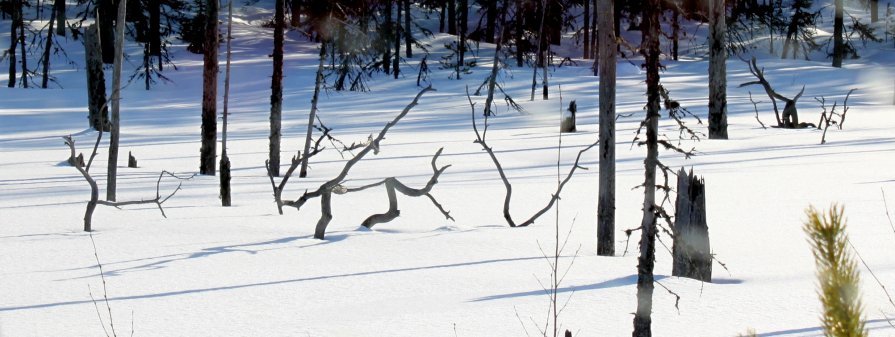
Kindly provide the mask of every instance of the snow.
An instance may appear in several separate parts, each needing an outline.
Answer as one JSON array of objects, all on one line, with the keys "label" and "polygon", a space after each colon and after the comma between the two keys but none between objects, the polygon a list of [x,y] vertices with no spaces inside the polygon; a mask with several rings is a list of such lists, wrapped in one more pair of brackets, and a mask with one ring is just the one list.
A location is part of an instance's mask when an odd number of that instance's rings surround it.
[{"label": "snow", "polygon": [[[110,324],[103,293],[107,294],[116,333],[140,336],[508,336],[533,335],[546,323],[549,301],[542,288],[551,273],[542,251],[552,252],[555,216],[553,209],[528,228],[509,228],[502,217],[503,186],[489,158],[474,141],[464,87],[479,85],[490,68],[490,45],[482,44],[479,66],[461,80],[448,80],[448,71],[431,64],[434,92],[424,96],[417,107],[388,134],[378,155],[365,158],[352,171],[347,185],[357,186],[394,175],[414,188],[429,179],[431,155],[444,146],[440,165],[451,164],[432,192],[457,221],[446,221],[425,198],[398,197],[401,217],[368,231],[358,226],[368,215],[388,209],[383,188],[333,197],[333,218],[324,241],[312,239],[319,201],[278,216],[264,167],[267,151],[271,31],[257,26],[270,12],[267,0],[236,14],[228,151],[233,167],[233,208],[219,207],[217,177],[194,177],[165,205],[166,219],[151,205],[117,209],[100,206],[93,217],[96,252],[105,272],[105,292],[89,235],[80,230],[89,188],[78,172],[64,163],[69,153],[60,136],[72,134],[80,151],[88,154],[97,134],[88,130],[80,42],[68,40],[65,45],[74,65],[54,62],[54,74],[65,89],[0,88],[0,336],[97,336]],[[820,146],[821,130],[761,129],[747,93],[751,90],[765,125],[774,120],[768,100],[759,87],[737,88],[738,84],[753,80],[745,64],[732,57],[728,63],[729,141],[682,142],[699,153],[690,159],[662,151],[663,162],[673,168],[691,167],[706,179],[709,229],[713,251],[730,271],[715,265],[713,284],[671,276],[671,256],[661,244],[657,250],[656,279],[681,297],[677,310],[674,297],[657,285],[654,297],[653,332],[671,336],[733,336],[752,328],[761,336],[821,336],[813,259],[801,228],[805,207],[845,204],[850,238],[882,283],[890,288],[895,284],[895,263],[888,248],[895,240],[880,190],[894,199],[892,88],[894,49],[875,45],[840,69],[829,68],[829,60],[783,60],[755,51],[769,81],[785,96],[807,86],[799,106],[802,121],[817,122],[821,109],[814,96],[839,101],[854,87],[844,130],[831,128]],[[581,163],[591,169],[577,173],[563,192],[558,220],[561,236],[570,233],[560,269],[572,265],[559,290],[561,303],[569,299],[559,321],[577,336],[629,335],[635,306],[637,233],[627,243],[623,230],[639,226],[642,201],[641,189],[644,149],[630,145],[643,114],[643,75],[635,65],[619,60],[618,113],[628,115],[617,122],[617,257],[596,257],[597,153],[585,153]],[[503,86],[529,114],[517,114],[499,105],[498,116],[489,120],[488,139],[513,183],[512,213],[523,219],[545,204],[555,188],[559,114],[573,98],[579,103],[578,133],[562,135],[562,175],[567,171],[579,149],[596,140],[597,79],[591,76],[590,61],[555,69],[551,76],[551,100],[528,101],[531,68],[512,69]],[[194,174],[198,166],[202,58],[173,46],[179,71],[164,70],[175,82],[143,90],[139,82],[123,90],[121,153],[133,152],[141,167],[119,169],[119,200],[152,199],[159,171]],[[416,94],[414,65],[422,58],[416,54],[399,80],[377,75],[367,93],[327,92],[320,101],[320,116],[343,142],[362,141],[392,119]],[[316,46],[288,33],[284,100],[283,163],[301,148],[316,68]],[[677,101],[704,119],[707,111],[707,61],[697,56],[667,63],[661,80]],[[862,270],[862,298],[872,336],[888,336],[895,332],[884,318],[895,311],[867,270]],[[283,196],[293,198],[335,176],[346,160],[330,149],[313,158],[309,178],[292,180]],[[92,171],[103,189],[107,154],[101,146]],[[428,43],[439,47],[452,37],[437,33]],[[178,182],[163,178],[161,193],[172,191]],[[677,131],[664,119],[661,130],[673,138]],[[439,60],[443,49],[434,48],[429,60]],[[0,36],[0,45],[9,45],[9,33]],[[485,97],[473,97],[480,109]]]}]

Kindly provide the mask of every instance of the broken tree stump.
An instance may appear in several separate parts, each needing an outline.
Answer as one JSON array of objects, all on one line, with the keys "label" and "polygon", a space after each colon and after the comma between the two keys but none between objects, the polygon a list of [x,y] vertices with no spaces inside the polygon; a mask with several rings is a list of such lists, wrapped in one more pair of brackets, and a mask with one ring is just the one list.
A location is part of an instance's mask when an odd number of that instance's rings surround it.
[{"label": "broken tree stump", "polygon": [[129,150],[128,159],[128,167],[131,168],[136,168],[138,167],[137,163],[137,159],[133,156],[131,152]]},{"label": "broken tree stump", "polygon": [[674,234],[673,253],[673,266],[672,275],[677,276],[691,278],[711,283],[712,261],[706,216],[705,189],[704,180],[694,175],[692,170],[688,173],[682,168],[678,174],[675,220],[673,230]]},{"label": "broken tree stump", "polygon": [[568,110],[569,114],[564,114],[561,123],[560,128],[560,132],[565,133],[569,133],[576,132],[576,116],[577,108],[576,101],[573,100],[570,104]]}]

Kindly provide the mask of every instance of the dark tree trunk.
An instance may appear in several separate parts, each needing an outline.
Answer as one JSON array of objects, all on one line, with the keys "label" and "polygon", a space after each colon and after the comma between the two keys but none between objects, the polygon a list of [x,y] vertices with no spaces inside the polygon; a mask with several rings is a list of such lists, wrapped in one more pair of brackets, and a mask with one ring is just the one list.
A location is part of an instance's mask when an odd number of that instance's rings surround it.
[{"label": "dark tree trunk", "polygon": [[712,262],[706,215],[706,205],[704,180],[695,176],[692,170],[688,173],[683,168],[678,172],[677,185],[677,199],[675,205],[673,257],[673,266],[672,275],[696,279],[706,282],[711,282]]},{"label": "dark tree trunk", "polygon": [[657,209],[655,201],[656,183],[656,170],[658,162],[658,121],[660,117],[659,71],[660,63],[659,32],[660,28],[659,23],[660,0],[646,0],[641,28],[642,32],[642,42],[641,49],[645,59],[647,92],[647,114],[644,126],[646,133],[647,156],[644,161],[645,171],[643,212],[640,247],[640,253],[638,260],[637,300],[638,304],[634,319],[633,337],[651,337],[651,322],[652,300],[654,285],[655,244],[656,236]]},{"label": "dark tree trunk", "polygon": [[275,6],[275,18],[273,60],[273,69],[271,81],[270,112],[269,161],[270,170],[273,176],[279,176],[280,164],[281,125],[282,115],[282,102],[283,54],[284,33],[285,17],[285,0],[277,0]]},{"label": "dark tree trunk", "polygon": [[493,58],[492,67],[488,82],[488,90],[484,110],[484,116],[492,116],[493,112],[491,108],[493,102],[494,92],[497,80],[498,72],[500,68],[500,58],[503,42],[506,23],[506,5],[500,9],[500,27],[501,31],[497,41]]},{"label": "dark tree trunk", "polygon": [[871,23],[876,23],[879,19],[879,0],[869,0],[870,11],[871,17]]},{"label": "dark tree trunk", "polygon": [[149,24],[149,54],[152,56],[161,56],[161,22],[160,24],[161,16],[161,6],[160,4],[161,0],[148,0]]},{"label": "dark tree trunk", "polygon": [[200,174],[207,175],[216,175],[217,118],[216,105],[217,92],[218,56],[219,39],[218,34],[218,0],[213,0],[206,3],[207,17],[205,31],[205,41],[203,83],[202,118],[201,136],[202,142],[200,150]]},{"label": "dark tree trunk", "polygon": [[116,201],[117,179],[117,164],[119,144],[120,122],[120,102],[121,80],[121,74],[123,59],[123,53],[125,29],[124,23],[126,12],[126,1],[119,1],[117,16],[117,21],[122,23],[116,27],[114,65],[111,101],[110,137],[109,150],[107,173],[107,201]]},{"label": "dark tree trunk", "polygon": [[[54,0],[54,14],[50,16],[55,15],[56,25],[56,34],[61,36],[65,36],[66,34],[65,30],[67,17],[66,14],[66,5],[65,0]],[[54,30],[51,27],[50,31]]]},{"label": "dark tree trunk", "polygon": [[[598,255],[605,256],[614,256],[615,241],[614,237],[615,229],[615,123],[616,42],[615,32],[612,26],[612,21],[608,14],[598,15],[599,35],[599,56],[599,138],[600,142],[599,153],[599,179],[598,220],[597,233],[598,237],[597,248]],[[614,0],[597,0],[597,13],[613,13]]]},{"label": "dark tree trunk", "polygon": [[116,0],[99,0],[99,3],[97,7],[97,20],[99,23],[99,29],[100,45],[102,49],[102,59],[105,64],[113,64],[115,56],[114,27],[116,3]]},{"label": "dark tree trunk", "polygon": [[102,55],[102,51],[99,44],[98,29],[97,24],[92,24],[86,28],[84,34],[86,72],[87,80],[88,106],[89,113],[88,118],[90,126],[99,131],[109,131],[108,110],[106,106],[106,88],[103,68]]},{"label": "dark tree trunk", "polygon": [[584,0],[583,19],[583,53],[583,59],[590,59],[592,55],[590,47],[590,1],[592,0]]},{"label": "dark tree trunk", "polygon": [[457,34],[457,16],[456,9],[457,5],[456,0],[447,0],[447,5],[448,19],[447,17],[448,25],[448,34],[455,35]]},{"label": "dark tree trunk", "polygon": [[673,29],[672,38],[672,57],[675,61],[679,60],[679,47],[680,25],[680,13],[675,9],[673,14],[672,21],[672,31]]},{"label": "dark tree trunk", "polygon": [[412,18],[410,8],[410,0],[403,0],[404,8],[404,28],[405,50],[405,55],[408,59],[413,57],[412,50],[412,40],[413,40],[411,32],[412,32],[411,21]]},{"label": "dark tree trunk", "polygon": [[401,25],[402,17],[402,9],[401,0],[395,0],[396,14],[395,22],[394,27],[394,40],[395,52],[393,60],[393,71],[394,79],[398,79],[400,74],[400,69],[399,65],[400,61],[400,53],[402,38],[402,29]]},{"label": "dark tree trunk", "polygon": [[835,8],[834,29],[833,36],[834,42],[832,67],[841,67],[845,51],[843,39],[843,31],[844,27],[843,16],[843,0],[834,0]]},{"label": "dark tree trunk", "polygon": [[[598,28],[597,30],[599,13],[597,10],[598,3],[597,5],[598,0],[593,0],[593,12],[591,16],[591,39],[589,42],[591,46],[591,57],[595,60],[599,58],[598,33]],[[597,75],[598,69],[594,69],[595,76]],[[598,62],[595,62],[595,67],[598,67]]]},{"label": "dark tree trunk", "polygon": [[709,135],[709,139],[728,139],[727,126],[726,76],[726,62],[727,56],[725,39],[726,33],[724,0],[709,0],[709,21],[710,31],[709,42],[710,48],[709,53],[710,57],[709,70]]},{"label": "dark tree trunk", "polygon": [[445,30],[445,23],[447,7],[446,5],[447,1],[441,1],[440,3],[439,28],[439,32],[444,34]]},{"label": "dark tree trunk", "polygon": [[291,12],[291,20],[290,25],[293,27],[299,27],[301,23],[300,18],[302,2],[301,0],[291,0],[290,6]]},{"label": "dark tree trunk", "polygon": [[43,56],[42,73],[42,77],[41,88],[47,89],[48,85],[50,66],[50,59],[53,41],[53,30],[57,13],[56,11],[52,11],[48,29],[46,37],[46,42],[44,51]]},{"label": "dark tree trunk", "polygon": [[231,206],[231,164],[227,153],[228,117],[229,113],[228,109],[230,86],[230,79],[231,59],[232,51],[231,47],[232,33],[232,1],[228,1],[228,19],[226,41],[226,54],[225,77],[222,116],[223,114],[222,127],[222,154],[220,162],[220,194],[223,208]]},{"label": "dark tree trunk", "polygon": [[459,23],[458,21],[459,29],[459,38],[460,42],[459,49],[459,63],[462,68],[465,63],[466,41],[467,37],[468,27],[468,0],[459,0]]},{"label": "dark tree trunk", "polygon": [[383,32],[384,32],[383,43],[384,47],[383,58],[383,69],[386,74],[391,74],[391,65],[392,61],[391,54],[391,39],[394,33],[393,34],[392,11],[392,0],[384,0],[384,8],[385,20]]},{"label": "dark tree trunk", "polygon": [[490,43],[494,43],[495,29],[498,14],[497,3],[498,0],[485,0],[487,5],[486,12],[486,21],[485,42]]},{"label": "dark tree trunk", "polygon": [[[793,15],[787,29],[786,39],[784,41],[781,58],[786,59],[791,46],[797,43],[795,40],[798,27],[798,23],[795,16],[799,15],[797,11],[797,13]],[[793,53],[793,58],[795,58],[795,53]]]},{"label": "dark tree trunk", "polygon": [[9,70],[8,87],[11,88],[15,87],[16,79],[16,66],[17,62],[16,53],[16,47],[19,40],[17,36],[17,27],[21,20],[18,17],[18,12],[17,8],[22,0],[12,0],[12,4],[13,8],[10,38],[10,46],[8,50],[9,62]]},{"label": "dark tree trunk", "polygon": [[523,41],[524,36],[523,23],[523,0],[516,0],[515,5],[515,33],[516,51],[515,49],[516,57],[517,67],[523,67],[524,56]]},{"label": "dark tree trunk", "polygon": [[19,33],[19,42],[22,74],[20,79],[22,84],[22,87],[27,88],[29,87],[29,76],[27,64],[26,44],[25,31],[24,19],[23,10],[24,4],[23,0],[18,0],[17,13]]}]

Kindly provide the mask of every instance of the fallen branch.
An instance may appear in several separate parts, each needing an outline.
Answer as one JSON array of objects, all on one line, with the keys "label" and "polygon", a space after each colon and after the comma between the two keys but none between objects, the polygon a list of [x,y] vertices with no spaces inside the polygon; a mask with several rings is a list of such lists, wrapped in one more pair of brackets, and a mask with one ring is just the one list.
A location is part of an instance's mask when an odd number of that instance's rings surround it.
[{"label": "fallen branch", "polygon": [[[91,197],[87,205],[84,218],[84,231],[88,232],[92,231],[92,215],[97,205],[104,205],[119,208],[123,206],[143,204],[155,204],[165,219],[166,215],[162,206],[165,202],[176,194],[181,188],[182,182],[178,184],[177,188],[167,196],[163,197],[160,194],[160,183],[162,178],[166,175],[173,177],[180,180],[188,180],[195,176],[183,177],[179,177],[167,171],[162,171],[160,174],[156,184],[156,195],[153,199],[134,201],[125,201],[119,202],[99,200],[98,185],[88,172],[89,164],[86,169],[77,165],[73,165],[83,176],[90,186],[91,190]],[[69,162],[75,161],[75,141],[69,136],[64,136],[65,143],[70,149],[70,155]],[[96,153],[97,148],[95,145],[93,154],[91,156],[91,162]],[[99,143],[99,139],[102,135],[101,131],[98,135],[97,145]]]},{"label": "fallen branch", "polygon": [[[771,86],[764,76],[764,68],[759,68],[755,56],[749,61],[742,60],[747,63],[750,71],[758,80],[740,84],[739,87],[743,87],[757,84],[762,86],[770,99],[773,106],[778,127],[787,128],[803,128],[814,125],[810,123],[800,123],[798,119],[798,114],[796,106],[797,100],[801,97],[805,89],[805,85],[801,90],[794,98],[790,99],[776,92]],[[777,104],[777,100],[784,102],[784,108],[781,116]]]},{"label": "fallen branch", "polygon": [[548,211],[559,198],[563,188],[578,168],[586,170],[586,168],[579,165],[580,159],[583,153],[598,145],[599,141],[594,143],[579,151],[575,161],[565,178],[559,183],[556,190],[552,195],[548,203],[529,218],[522,222],[517,224],[513,219],[510,212],[510,204],[512,192],[512,187],[503,169],[492,148],[488,146],[485,140],[488,126],[487,122],[488,116],[485,114],[485,122],[483,131],[480,134],[475,119],[475,105],[472,101],[467,87],[467,98],[471,109],[472,123],[476,138],[475,143],[480,144],[489,155],[496,168],[505,187],[506,192],[504,200],[503,211],[504,218],[510,227],[524,227],[532,224],[539,217]]},{"label": "fallen branch", "polygon": [[[321,216],[316,225],[314,237],[318,239],[324,239],[326,229],[333,216],[331,210],[331,204],[332,194],[342,194],[359,191],[385,184],[389,202],[389,210],[385,213],[372,215],[363,222],[364,226],[370,228],[376,224],[391,221],[401,213],[397,208],[396,191],[409,196],[427,196],[445,217],[450,220],[454,220],[434,198],[430,193],[433,186],[437,183],[437,179],[450,165],[438,168],[435,163],[443,149],[438,150],[432,160],[433,175],[424,187],[419,189],[410,188],[393,177],[387,178],[379,182],[355,188],[347,188],[342,185],[352,167],[371,151],[378,155],[381,142],[391,127],[395,126],[415,106],[422,95],[435,89],[429,86],[418,93],[411,103],[406,106],[403,111],[384,127],[376,137],[371,139],[363,148],[348,161],[336,177],[322,184],[315,191],[305,191],[303,195],[295,200],[282,201],[279,197],[286,182],[282,182],[278,188],[271,177],[271,182],[274,187],[275,196],[278,200],[278,207],[289,206],[299,210],[308,200],[319,197],[321,201]],[[284,180],[285,181],[294,170],[300,160],[294,159],[292,165]]]},{"label": "fallen branch", "polygon": [[751,93],[751,91],[749,91],[749,98],[753,105],[755,110],[755,117],[756,119],[763,129],[767,129],[767,127],[765,125],[759,118],[758,110],[757,105],[758,103],[753,100]]}]

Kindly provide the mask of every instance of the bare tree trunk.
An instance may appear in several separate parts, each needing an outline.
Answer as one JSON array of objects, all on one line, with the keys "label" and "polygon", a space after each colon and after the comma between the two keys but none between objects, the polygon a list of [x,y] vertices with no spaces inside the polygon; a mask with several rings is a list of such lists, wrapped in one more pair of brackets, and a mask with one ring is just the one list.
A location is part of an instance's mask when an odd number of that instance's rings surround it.
[{"label": "bare tree trunk", "polygon": [[208,0],[207,5],[207,19],[205,29],[205,41],[203,83],[202,120],[202,129],[201,133],[202,143],[200,150],[200,174],[207,175],[215,175],[216,171],[217,120],[216,104],[217,94],[218,55],[219,41],[218,17],[219,9],[218,0]]},{"label": "bare tree trunk", "polygon": [[497,3],[498,0],[486,0],[486,21],[485,42],[490,43],[494,43],[495,39],[494,37],[496,29],[497,19],[498,14]]},{"label": "bare tree trunk", "polygon": [[110,124],[110,139],[107,174],[107,201],[116,201],[117,177],[117,166],[119,142],[120,118],[120,106],[121,74],[123,59],[124,35],[126,8],[126,1],[122,0],[118,4],[117,22],[120,22],[116,27],[117,32],[115,49],[115,59],[113,73],[112,93],[111,102],[112,107]]},{"label": "bare tree trunk", "polygon": [[96,16],[97,16],[99,31],[100,45],[102,49],[102,59],[105,64],[113,64],[115,56],[115,40],[114,36],[115,28],[113,24],[116,6],[114,0],[98,0]]},{"label": "bare tree trunk", "polygon": [[727,56],[725,39],[726,33],[725,17],[726,13],[724,0],[709,0],[709,22],[710,30],[709,43],[710,47],[709,80],[709,139],[728,139],[727,126],[726,75],[726,60]]},{"label": "bare tree trunk", "polygon": [[647,0],[644,13],[644,20],[641,26],[643,39],[641,49],[644,54],[646,67],[647,100],[647,115],[645,120],[647,155],[644,161],[645,171],[643,212],[640,248],[640,253],[638,260],[637,300],[638,304],[634,319],[633,337],[651,337],[651,321],[652,299],[654,284],[655,244],[656,234],[657,210],[655,202],[656,170],[658,162],[658,121],[660,117],[659,70],[659,58],[660,54],[659,43],[659,17],[660,5],[659,0]]},{"label": "bare tree trunk", "polygon": [[673,31],[672,36],[672,56],[675,61],[679,60],[679,46],[680,24],[680,14],[678,10],[674,9],[672,20],[672,27]]},{"label": "bare tree trunk", "polygon": [[599,27],[599,64],[599,138],[600,142],[599,153],[599,186],[598,209],[598,223],[597,230],[598,240],[597,254],[603,256],[614,256],[615,241],[614,237],[615,227],[615,125],[616,114],[615,110],[616,54],[616,37],[611,16],[608,13],[613,13],[614,0],[597,0],[598,23]]},{"label": "bare tree trunk", "polygon": [[395,0],[396,14],[395,22],[394,27],[394,36],[395,52],[393,60],[393,71],[394,79],[398,79],[400,74],[400,70],[399,66],[400,60],[400,53],[402,38],[401,40],[402,28],[401,24],[402,18],[402,9],[401,0]]},{"label": "bare tree trunk", "polygon": [[536,52],[536,61],[533,67],[533,71],[531,91],[531,95],[530,100],[533,102],[536,88],[536,84],[537,72],[538,68],[542,63],[546,65],[546,61],[542,59],[541,55],[541,48],[543,40],[544,24],[545,21],[547,0],[540,0],[542,4],[540,28],[538,34],[538,40]]},{"label": "bare tree trunk", "polygon": [[[459,34],[459,64],[462,68],[465,63],[466,43],[467,39],[468,27],[468,0],[459,0],[459,20],[458,24]],[[458,80],[459,78],[459,72],[458,74]]]},{"label": "bare tree trunk", "polygon": [[445,32],[445,23],[447,7],[447,2],[443,0],[441,1],[440,1],[439,30],[440,34]]},{"label": "bare tree trunk", "polygon": [[[599,58],[598,33],[598,18],[600,15],[597,9],[598,3],[597,5],[598,0],[587,0],[589,1],[593,1],[593,12],[591,16],[591,32],[590,36],[591,40],[589,42],[591,46],[591,58],[595,59],[595,60]],[[599,69],[594,69],[594,75],[597,76]],[[599,68],[598,67],[598,62],[595,62],[595,67]]]},{"label": "bare tree trunk", "polygon": [[413,57],[411,44],[413,39],[411,32],[412,32],[411,21],[412,18],[410,8],[410,0],[403,0],[405,17],[404,15],[404,27],[405,49],[405,55],[408,59]]},{"label": "bare tree trunk", "polygon": [[[9,59],[9,72],[8,87],[11,88],[15,87],[16,77],[16,65],[17,61],[16,56],[16,47],[19,40],[17,36],[17,26],[21,21],[18,17],[18,11],[16,7],[20,6],[22,0],[12,0],[13,11],[12,16],[10,39],[10,47],[8,51]],[[23,59],[24,55],[22,55]]]},{"label": "bare tree trunk", "polygon": [[456,11],[457,7],[456,0],[447,0],[448,24],[448,34],[455,35],[457,34],[457,15]]},{"label": "bare tree trunk", "polygon": [[301,7],[302,3],[301,0],[291,0],[291,21],[290,23],[292,27],[299,27],[301,23],[300,19]]},{"label": "bare tree trunk", "polygon": [[105,79],[103,70],[102,51],[99,44],[98,27],[95,23],[85,28],[84,36],[86,72],[87,78],[88,110],[89,110],[88,117],[90,127],[98,130],[109,131],[109,126],[108,109],[106,103],[106,90]]},{"label": "bare tree trunk", "polygon": [[876,23],[879,19],[879,0],[869,0],[870,11],[871,17],[871,23]]},{"label": "bare tree trunk", "polygon": [[231,44],[232,36],[232,6],[233,0],[228,1],[228,22],[227,29],[226,52],[225,80],[224,87],[222,133],[222,155],[220,165],[220,193],[222,202],[222,206],[227,207],[231,206],[231,190],[230,182],[231,178],[230,165],[230,161],[227,152],[228,109],[230,82],[231,56],[232,54]]},{"label": "bare tree trunk", "polygon": [[300,170],[299,177],[306,177],[307,175],[308,160],[310,156],[306,155],[309,153],[312,140],[312,133],[317,111],[317,106],[320,90],[324,82],[323,72],[326,54],[326,49],[327,41],[323,40],[321,44],[319,58],[318,68],[316,73],[315,86],[310,113],[309,114],[306,137],[304,147],[304,156],[302,156],[301,168]]},{"label": "bare tree trunk", "polygon": [[55,21],[57,13],[56,11],[52,11],[48,29],[47,31],[45,48],[43,53],[42,76],[41,88],[47,89],[48,85],[50,64],[51,51],[53,42],[53,33]]},{"label": "bare tree trunk", "polygon": [[161,0],[148,0],[149,24],[149,55],[161,57]]},{"label": "bare tree trunk", "polygon": [[491,108],[493,102],[494,90],[496,85],[498,72],[500,68],[500,58],[504,35],[506,22],[505,18],[506,14],[506,6],[503,6],[500,11],[500,35],[499,35],[496,43],[491,72],[488,83],[488,90],[484,110],[484,115],[489,116],[493,115]]},{"label": "bare tree trunk", "polygon": [[393,32],[394,28],[392,22],[392,0],[383,0],[384,4],[385,19],[384,24],[385,25],[383,43],[384,47],[383,56],[383,69],[386,74],[391,74],[391,65],[392,61],[391,56],[391,38],[394,34]]},{"label": "bare tree trunk", "polygon": [[584,8],[583,9],[583,47],[583,59],[590,59],[592,56],[590,48],[591,47],[590,42],[590,0],[584,0],[583,3]]},{"label": "bare tree trunk", "polygon": [[273,176],[280,176],[280,157],[282,108],[282,102],[283,54],[284,33],[285,17],[285,0],[277,0],[275,6],[274,39],[273,60],[273,71],[271,79],[270,113],[269,162],[270,169]]},{"label": "bare tree trunk", "polygon": [[835,6],[834,31],[833,34],[834,42],[832,67],[841,67],[845,51],[843,40],[843,30],[844,26],[843,17],[843,0],[834,0]]},{"label": "bare tree trunk", "polygon": [[712,268],[712,260],[706,215],[706,205],[704,180],[694,175],[692,170],[688,173],[683,168],[678,172],[677,181],[677,199],[675,203],[675,211],[673,255],[673,264],[672,275],[696,279],[706,282],[711,282]]},{"label": "bare tree trunk", "polygon": [[[54,9],[56,24],[56,34],[62,36],[66,35],[65,31],[67,18],[66,13],[66,5],[65,0],[54,0]],[[50,28],[50,32],[54,29]],[[50,19],[53,20],[53,18]]]},{"label": "bare tree trunk", "polygon": [[17,15],[19,22],[18,26],[19,30],[19,41],[22,73],[21,78],[22,87],[27,88],[29,87],[29,76],[27,64],[26,44],[25,31],[24,19],[23,10],[24,4],[23,0],[19,0],[19,4],[17,10]]}]

